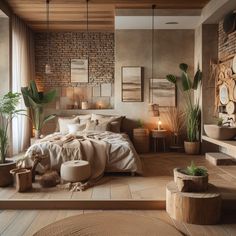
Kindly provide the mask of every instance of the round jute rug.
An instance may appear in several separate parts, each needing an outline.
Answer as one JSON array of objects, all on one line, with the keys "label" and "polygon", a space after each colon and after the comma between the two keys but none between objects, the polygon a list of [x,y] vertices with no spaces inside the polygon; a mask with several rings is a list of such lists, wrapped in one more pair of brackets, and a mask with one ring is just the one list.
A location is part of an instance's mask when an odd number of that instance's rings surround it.
[{"label": "round jute rug", "polygon": [[33,235],[38,236],[55,236],[59,235],[64,236],[70,235],[89,236],[155,236],[178,236],[182,235],[179,231],[172,226],[160,220],[160,219],[143,216],[135,214],[131,214],[115,212],[104,212],[100,213],[94,213],[75,216],[69,217],[51,224],[41,229]]}]

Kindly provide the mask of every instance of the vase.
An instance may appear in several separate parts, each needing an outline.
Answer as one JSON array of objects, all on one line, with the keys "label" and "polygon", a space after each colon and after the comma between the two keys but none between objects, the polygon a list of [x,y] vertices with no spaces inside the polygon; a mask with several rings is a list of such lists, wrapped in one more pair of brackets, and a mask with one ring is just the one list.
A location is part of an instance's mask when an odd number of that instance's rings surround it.
[{"label": "vase", "polygon": [[200,143],[199,141],[195,142],[192,142],[184,141],[184,145],[185,153],[191,155],[198,155],[200,151]]},{"label": "vase", "polygon": [[12,184],[13,184],[13,177],[10,172],[12,169],[16,168],[16,163],[13,161],[7,161],[4,163],[0,164],[0,187],[6,187]]}]

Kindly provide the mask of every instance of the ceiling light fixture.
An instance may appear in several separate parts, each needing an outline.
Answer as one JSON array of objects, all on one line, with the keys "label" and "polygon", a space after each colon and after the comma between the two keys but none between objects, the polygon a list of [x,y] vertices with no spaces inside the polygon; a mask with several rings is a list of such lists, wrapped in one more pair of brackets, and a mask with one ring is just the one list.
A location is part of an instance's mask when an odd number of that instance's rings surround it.
[{"label": "ceiling light fixture", "polygon": [[165,24],[171,25],[178,24],[180,23],[176,22],[166,22]]},{"label": "ceiling light fixture", "polygon": [[89,68],[89,52],[90,48],[89,37],[89,6],[88,4],[89,0],[86,0],[86,11],[87,25],[87,29],[86,27],[87,33],[87,53],[88,69],[88,82],[89,80],[90,73]]},{"label": "ceiling light fixture", "polygon": [[51,73],[50,58],[50,40],[49,35],[50,37],[49,32],[50,34],[49,29],[49,8],[50,0],[46,0],[46,15],[47,31],[47,62],[45,66],[45,72],[46,74],[50,74]]}]

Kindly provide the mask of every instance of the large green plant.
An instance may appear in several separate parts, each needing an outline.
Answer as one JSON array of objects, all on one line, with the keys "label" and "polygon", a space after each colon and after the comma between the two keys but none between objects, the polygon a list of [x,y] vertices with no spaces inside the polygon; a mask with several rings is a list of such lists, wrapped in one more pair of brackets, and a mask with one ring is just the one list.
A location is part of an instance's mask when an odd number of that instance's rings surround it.
[{"label": "large green plant", "polygon": [[193,91],[197,91],[202,79],[202,72],[198,69],[193,79],[191,79],[188,73],[188,65],[184,63],[180,63],[179,67],[181,71],[181,75],[180,78],[179,78],[174,75],[170,74],[166,76],[167,80],[177,85],[177,80],[180,79],[181,81],[181,88],[179,88],[182,92],[184,96],[186,103],[186,111],[187,125],[186,123],[187,129],[187,135],[188,141],[193,142],[197,141],[199,140],[200,120],[200,114],[201,112],[199,104],[199,98],[198,98],[194,100],[192,98]]},{"label": "large green plant", "polygon": [[33,81],[30,81],[29,87],[22,87],[21,89],[26,107],[30,109],[31,114],[31,118],[33,125],[34,129],[38,132],[41,132],[41,128],[42,129],[44,124],[55,117],[57,115],[52,114],[45,117],[43,113],[44,106],[51,102],[56,98],[56,90],[51,90],[47,92],[39,92],[36,85],[35,81],[31,80]]},{"label": "large green plant", "polygon": [[5,163],[8,147],[8,129],[10,124],[12,120],[16,115],[21,113],[24,110],[17,110],[17,106],[20,100],[21,93],[14,93],[10,92],[1,97],[0,98],[0,163]]}]

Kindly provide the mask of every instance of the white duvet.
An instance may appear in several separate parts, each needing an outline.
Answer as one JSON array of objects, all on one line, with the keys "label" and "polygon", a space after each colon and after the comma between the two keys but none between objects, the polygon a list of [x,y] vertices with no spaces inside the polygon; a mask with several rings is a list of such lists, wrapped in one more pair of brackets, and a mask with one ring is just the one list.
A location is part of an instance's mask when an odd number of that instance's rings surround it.
[{"label": "white duvet", "polygon": [[106,172],[135,172],[141,174],[142,172],[142,168],[141,161],[130,140],[126,134],[119,134],[106,131],[104,132],[88,132],[79,132],[74,136],[66,136],[59,133],[54,133],[47,136],[39,142],[31,146],[28,150],[26,154],[28,157],[27,166],[32,164],[30,157],[33,152],[39,152],[43,154],[47,154],[47,160],[44,160],[40,167],[42,168],[46,166],[53,169],[60,170],[60,167],[63,162],[70,160],[80,159],[89,161],[92,168],[92,174],[91,178],[96,178]]}]

